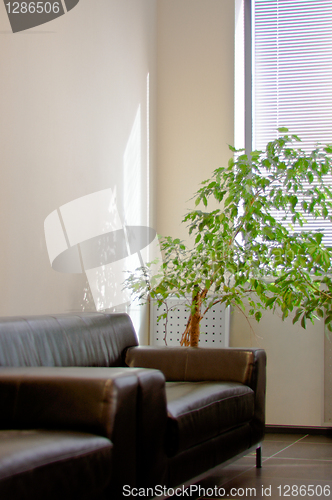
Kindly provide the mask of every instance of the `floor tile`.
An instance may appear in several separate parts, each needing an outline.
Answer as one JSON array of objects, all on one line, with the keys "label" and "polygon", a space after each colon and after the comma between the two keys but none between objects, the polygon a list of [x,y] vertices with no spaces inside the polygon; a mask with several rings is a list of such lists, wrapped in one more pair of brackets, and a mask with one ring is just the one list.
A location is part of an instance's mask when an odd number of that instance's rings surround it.
[{"label": "floor tile", "polygon": [[298,458],[316,460],[332,460],[332,446],[326,443],[307,443],[302,441],[292,445],[285,449],[280,451],[276,456],[279,458]]},{"label": "floor tile", "polygon": [[271,441],[280,441],[289,443],[290,442],[294,442],[298,441],[298,440],[306,437],[306,434],[292,434],[272,433],[265,433],[264,443]]},{"label": "floor tile", "polygon": [[331,436],[319,435],[306,435],[303,440],[302,442],[309,443],[321,443],[328,444],[332,445],[332,434]]},{"label": "floor tile", "polygon": [[323,480],[332,480],[332,465],[330,461],[317,460],[315,461],[310,460],[286,459],[282,459],[274,457],[265,461],[262,468],[257,470],[244,471],[243,475],[255,474],[263,479],[270,477],[286,478],[301,479],[301,478]]}]

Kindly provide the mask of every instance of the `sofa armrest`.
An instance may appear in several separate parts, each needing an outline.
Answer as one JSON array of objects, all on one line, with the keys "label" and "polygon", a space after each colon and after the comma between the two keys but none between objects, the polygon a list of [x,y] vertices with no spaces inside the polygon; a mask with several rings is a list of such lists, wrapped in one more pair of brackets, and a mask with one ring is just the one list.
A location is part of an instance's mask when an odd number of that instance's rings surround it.
[{"label": "sofa armrest", "polygon": [[0,368],[0,397],[1,401],[0,424],[1,428],[55,428],[78,429],[107,437],[112,438],[119,417],[126,414],[134,416],[137,393],[138,381],[135,371],[122,368],[51,367]]}]

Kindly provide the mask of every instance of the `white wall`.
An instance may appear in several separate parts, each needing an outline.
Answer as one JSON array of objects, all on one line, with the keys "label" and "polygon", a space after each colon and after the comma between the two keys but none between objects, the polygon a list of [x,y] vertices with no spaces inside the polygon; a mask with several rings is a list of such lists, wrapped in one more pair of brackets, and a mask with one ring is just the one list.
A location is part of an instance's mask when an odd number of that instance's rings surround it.
[{"label": "white wall", "polygon": [[[153,193],[155,160],[156,64],[156,0],[81,0],[77,6],[64,16],[28,31],[12,34],[3,2],[0,6],[0,59],[1,63],[0,102],[0,158],[1,172],[0,195],[1,204],[0,223],[1,238],[0,279],[0,315],[52,313],[94,309],[88,290],[85,276],[57,273],[51,269],[45,244],[43,223],[46,217],[61,205],[93,192],[108,188],[116,189],[117,205],[122,219],[133,214],[145,224],[156,224],[148,211],[148,179]],[[128,178],[135,184],[138,178],[141,186],[138,198],[128,197]],[[135,122],[137,127],[135,141],[130,143]],[[147,117],[148,104],[150,112],[149,123]],[[150,209],[154,202],[150,195]],[[148,74],[150,94],[148,98]],[[132,151],[128,158],[128,148]],[[150,135],[147,129],[150,123]]]},{"label": "white wall", "polygon": [[314,326],[310,324],[305,331],[299,324],[293,325],[291,316],[283,322],[279,313],[264,312],[261,320],[258,324],[255,320],[250,321],[252,331],[249,327],[248,323],[243,314],[234,310],[231,319],[231,346],[237,347],[241,346],[258,347],[265,348],[267,356],[266,420],[268,424],[275,425],[302,426],[320,426],[324,424],[324,330],[323,323],[318,321]]},{"label": "white wall", "polygon": [[160,234],[186,238],[186,230],[180,223],[190,205],[189,200],[198,188],[200,182],[209,177],[214,169],[227,162],[230,156],[228,145],[234,143],[234,15],[234,0],[159,0],[158,5],[158,170],[157,230]]}]

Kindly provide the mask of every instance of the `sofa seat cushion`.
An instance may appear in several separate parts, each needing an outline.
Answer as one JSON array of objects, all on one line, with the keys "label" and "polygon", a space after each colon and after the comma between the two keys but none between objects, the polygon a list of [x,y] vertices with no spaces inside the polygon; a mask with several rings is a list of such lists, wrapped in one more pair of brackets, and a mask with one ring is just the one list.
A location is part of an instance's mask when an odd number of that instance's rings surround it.
[{"label": "sofa seat cushion", "polygon": [[254,391],[241,383],[229,382],[166,382],[167,409],[168,414],[165,446],[168,456],[172,456],[219,435],[228,430],[249,421],[254,416]]},{"label": "sofa seat cushion", "polygon": [[36,499],[45,500],[67,498],[96,499],[110,481],[112,442],[106,438],[80,432],[43,430],[0,430],[0,499],[5,500],[10,499],[25,500]]}]

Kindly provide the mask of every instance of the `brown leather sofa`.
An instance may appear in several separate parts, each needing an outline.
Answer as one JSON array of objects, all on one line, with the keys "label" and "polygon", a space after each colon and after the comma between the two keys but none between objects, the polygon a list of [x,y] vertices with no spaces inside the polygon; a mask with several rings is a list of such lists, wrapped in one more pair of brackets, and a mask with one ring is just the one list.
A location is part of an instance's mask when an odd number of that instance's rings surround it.
[{"label": "brown leather sofa", "polygon": [[[6,318],[0,318],[0,499],[69,499],[128,498],[128,492],[137,493],[133,488],[173,487],[188,481],[215,466],[259,446],[264,434],[265,382],[265,352],[259,349],[222,349],[160,348],[139,346],[130,318],[124,314],[79,313],[64,315]],[[124,485],[128,487],[123,497]]]}]

